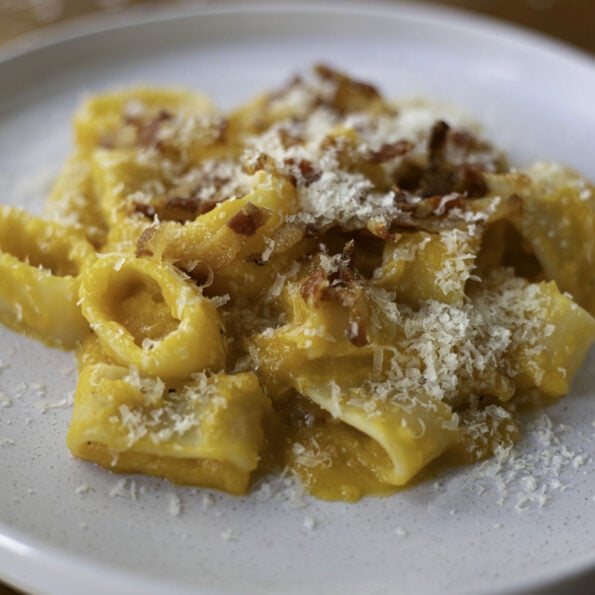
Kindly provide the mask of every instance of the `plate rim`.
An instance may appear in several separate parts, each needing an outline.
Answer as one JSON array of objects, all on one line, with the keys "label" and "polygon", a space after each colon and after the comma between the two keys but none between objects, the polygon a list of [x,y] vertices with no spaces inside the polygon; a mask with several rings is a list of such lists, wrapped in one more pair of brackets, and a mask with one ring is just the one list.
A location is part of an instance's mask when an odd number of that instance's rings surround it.
[{"label": "plate rim", "polygon": [[[582,71],[595,80],[595,57],[586,51],[565,42],[516,24],[511,24],[497,18],[474,13],[463,9],[429,3],[419,4],[409,0],[372,0],[366,3],[359,0],[282,0],[278,2],[271,0],[199,0],[172,6],[159,5],[147,13],[142,6],[128,8],[120,12],[77,17],[60,24],[49,25],[41,30],[29,33],[0,46],[0,67],[18,59],[30,57],[36,53],[66,43],[85,43],[85,39],[94,35],[102,35],[124,29],[174,21],[184,18],[204,15],[247,14],[274,12],[281,14],[335,14],[371,16],[385,16],[398,19],[412,20],[441,28],[453,28],[468,32],[473,29],[508,47],[522,45],[531,52],[556,59]],[[52,593],[55,587],[48,587],[48,576],[43,576],[43,582],[23,580],[23,574],[15,574],[9,569],[26,560],[51,566],[55,574],[67,573],[66,580],[72,580],[72,574],[81,579],[94,579],[102,582],[86,586],[89,595],[104,592],[106,584],[126,581],[127,593],[160,593],[164,591],[181,594],[192,593],[213,594],[230,593],[228,589],[193,586],[187,581],[182,582],[144,574],[92,558],[28,535],[0,521],[0,562],[1,578],[18,588],[31,589]],[[556,586],[595,569],[595,554],[589,554],[556,569],[525,578],[507,587],[481,590],[482,594],[509,595],[512,589],[519,593],[538,593],[540,589]]]},{"label": "plate rim", "polygon": [[61,23],[48,25],[39,30],[26,33],[0,45],[0,65],[10,61],[62,43],[129,27],[140,26],[187,17],[217,14],[263,13],[273,11],[281,13],[335,13],[385,16],[432,22],[440,26],[465,29],[475,28],[492,37],[498,37],[501,44],[527,46],[526,41],[530,41],[528,50],[552,54],[556,59],[565,58],[595,71],[595,56],[587,51],[564,40],[552,37],[516,23],[510,23],[502,19],[452,6],[438,5],[430,1],[419,4],[411,0],[204,0],[187,0],[176,6],[157,5],[148,12],[140,5],[133,6],[118,12],[78,16]]}]

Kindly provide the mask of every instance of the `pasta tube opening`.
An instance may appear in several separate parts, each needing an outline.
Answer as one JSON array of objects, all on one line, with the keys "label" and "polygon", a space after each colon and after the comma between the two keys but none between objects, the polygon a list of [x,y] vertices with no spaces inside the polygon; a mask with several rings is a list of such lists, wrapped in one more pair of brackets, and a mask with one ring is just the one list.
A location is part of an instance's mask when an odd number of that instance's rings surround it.
[{"label": "pasta tube opening", "polygon": [[181,277],[172,266],[149,259],[139,258],[129,255],[110,254],[101,258],[84,273],[80,293],[82,310],[106,353],[121,365],[134,365],[143,373],[168,379],[178,379],[205,369],[220,370],[225,362],[225,351],[221,324],[216,310],[208,298],[204,297],[198,288]]},{"label": "pasta tube opening", "polygon": [[[135,344],[141,346],[148,341],[159,341],[176,329],[180,323],[179,319],[174,317],[164,298],[160,287],[153,279],[133,273],[123,279],[117,278],[108,288],[106,292],[107,311],[110,316],[133,336]],[[151,316],[139,317],[139,312],[151,312]]]}]

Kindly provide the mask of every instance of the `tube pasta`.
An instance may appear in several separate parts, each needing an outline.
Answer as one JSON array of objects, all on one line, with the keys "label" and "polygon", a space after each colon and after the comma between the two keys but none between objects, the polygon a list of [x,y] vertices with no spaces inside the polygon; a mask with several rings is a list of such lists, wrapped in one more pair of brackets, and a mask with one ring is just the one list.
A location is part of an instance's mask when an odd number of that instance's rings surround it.
[{"label": "tube pasta", "polygon": [[537,389],[537,393],[533,392],[533,396],[538,395],[538,399],[553,399],[561,397],[568,392],[570,381],[582,363],[592,343],[592,338],[595,334],[595,319],[586,311],[560,292],[554,282],[538,284],[534,297],[547,312],[547,324],[538,344],[534,339],[513,331],[513,343],[511,359],[515,362],[515,367],[518,373],[515,379],[517,385],[527,390]]},{"label": "tube pasta", "polygon": [[143,132],[142,123],[149,125],[165,113],[184,113],[186,117],[198,117],[211,114],[214,110],[211,100],[206,97],[180,89],[159,89],[147,87],[140,87],[92,97],[85,101],[75,116],[74,123],[77,145],[87,152],[102,146],[133,146]]},{"label": "tube pasta", "polygon": [[68,446],[75,456],[92,461],[118,472],[138,472],[161,476],[181,484],[198,484],[225,490],[237,494],[245,493],[250,481],[250,474],[257,466],[263,441],[262,418],[270,409],[269,402],[262,392],[254,373],[231,375],[219,374],[208,377],[199,373],[176,388],[169,387],[160,380],[141,376],[137,369],[98,363],[83,367],[76,395],[72,420],[67,437]]},{"label": "tube pasta", "polygon": [[472,274],[479,245],[479,238],[457,229],[453,229],[437,234],[431,234],[423,231],[404,234],[394,243],[387,243],[384,252],[382,265],[375,279],[379,286],[396,292],[398,300],[413,306],[429,299],[433,299],[447,303],[462,303],[465,295],[465,284]]},{"label": "tube pasta", "polygon": [[0,317],[3,323],[14,328],[41,338],[51,344],[72,348],[90,332],[77,304],[81,272],[95,259],[93,247],[74,229],[36,218],[17,208],[0,206],[0,309]]},{"label": "tube pasta", "polygon": [[101,213],[94,189],[92,175],[92,168],[87,158],[82,153],[77,153],[68,160],[60,174],[46,202],[44,213],[44,218],[81,230],[97,250],[106,243],[107,225],[103,213]]},{"label": "tube pasta", "polygon": [[204,97],[182,90],[141,87],[99,95],[86,100],[74,117],[75,147],[47,202],[43,220],[11,207],[0,207],[0,320],[12,328],[77,351],[80,375],[66,443],[74,455],[116,472],[158,475],[176,483],[215,487],[237,495],[248,492],[252,478],[281,468],[300,478],[312,495],[329,500],[356,500],[365,495],[385,495],[415,480],[432,462],[473,463],[513,444],[520,434],[519,405],[546,404],[564,395],[595,339],[595,189],[575,172],[556,164],[538,164],[522,170],[510,169],[503,154],[481,138],[475,124],[426,102],[388,103],[375,87],[320,64],[311,71],[225,115]]},{"label": "tube pasta", "polygon": [[536,164],[527,171],[532,181],[530,192],[530,199],[524,200],[521,214],[513,219],[513,223],[529,246],[542,267],[547,278],[555,280],[561,290],[569,292],[580,305],[595,315],[595,299],[593,289],[595,285],[595,216],[593,194],[593,187],[588,185],[575,173],[569,170],[560,171],[558,165]]},{"label": "tube pasta", "polygon": [[377,470],[383,482],[397,486],[405,485],[425,466],[457,442],[459,433],[456,415],[446,403],[433,400],[421,390],[408,402],[400,403],[398,399],[386,398],[385,403],[371,407],[374,402],[374,395],[364,387],[343,387],[334,381],[323,382],[299,377],[296,383],[297,389],[335,417],[369,436],[383,448],[390,458],[391,466],[385,469],[381,468]]},{"label": "tube pasta", "polygon": [[209,300],[167,265],[147,259],[138,259],[133,256],[112,254],[101,258],[84,273],[80,291],[80,298],[82,311],[107,354],[120,364],[137,366],[143,373],[168,379],[178,379],[203,369],[220,370],[223,366],[225,355],[221,324],[216,310]]}]

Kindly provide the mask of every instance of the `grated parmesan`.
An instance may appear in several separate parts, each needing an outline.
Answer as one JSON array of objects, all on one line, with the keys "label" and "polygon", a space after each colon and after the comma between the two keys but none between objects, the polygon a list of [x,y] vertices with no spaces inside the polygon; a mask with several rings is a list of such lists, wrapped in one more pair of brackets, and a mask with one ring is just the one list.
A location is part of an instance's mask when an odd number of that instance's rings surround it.
[{"label": "grated parmesan", "polygon": [[175,493],[170,493],[168,496],[168,511],[169,515],[173,517],[177,517],[181,514],[182,510],[182,503],[180,497]]},{"label": "grated parmesan", "polygon": [[[317,413],[293,410],[282,423],[305,430],[281,454],[292,462],[278,478],[258,482],[255,495],[297,509],[307,505],[295,468],[317,477],[330,477],[337,452],[308,432],[312,426],[347,424],[361,430],[385,450],[394,468],[411,467],[411,475],[452,446],[476,461],[495,455],[477,468],[476,496],[486,497],[494,485],[500,502],[510,499],[518,511],[544,506],[554,494],[572,485],[565,474],[591,465],[588,453],[567,449],[560,437],[566,429],[543,416],[527,431],[537,447],[522,456],[512,446],[518,432],[515,404],[547,391],[552,375],[563,388],[573,367],[562,358],[550,370],[548,352],[564,330],[554,304],[539,282],[530,282],[506,265],[510,227],[531,244],[519,221],[533,196],[559,192],[561,179],[569,182],[560,202],[568,206],[571,193],[583,208],[592,204],[592,188],[558,164],[537,164],[526,173],[508,169],[498,151],[478,137],[476,126],[455,109],[419,101],[388,105],[373,87],[321,66],[228,118],[215,110],[156,108],[140,94],[113,114],[120,124],[103,127],[100,117],[90,123],[102,134],[92,158],[77,169],[73,189],[47,213],[90,237],[105,232],[109,239],[96,258],[114,257],[113,269],[123,275],[131,252],[179,272],[172,316],[184,327],[184,312],[207,296],[212,306],[209,316],[221,321],[222,360],[215,368],[182,378],[158,377],[147,372],[164,336],[141,329],[134,338],[143,351],[139,367],[129,366],[109,396],[111,428],[125,444],[103,444],[116,467],[120,449],[166,457],[165,441],[175,451],[196,439],[216,441],[204,421],[219,413],[229,417],[253,414],[220,395],[209,381],[211,373],[251,372],[256,389],[274,415],[303,398]],[[90,206],[81,186],[89,181],[113,209],[106,222],[86,224],[74,211]],[[255,448],[253,465],[235,443],[215,451],[222,466],[251,468],[268,458]],[[14,398],[0,393],[0,409],[29,394],[44,398],[48,389],[40,382],[16,384]],[[134,480],[123,478],[114,485],[108,495],[136,500],[140,492]],[[572,246],[571,237],[550,225],[541,238],[565,252]],[[11,301],[13,317],[19,325],[40,306]],[[194,344],[175,340],[170,355],[189,361]],[[357,452],[377,478],[390,476],[369,453]],[[72,394],[59,400],[40,402],[41,413],[72,405]],[[174,518],[183,510],[179,494],[167,494],[167,511]],[[302,529],[313,530],[319,519],[305,514]],[[204,511],[216,505],[213,494],[201,496]],[[102,349],[117,365],[127,357],[112,353],[102,342]],[[266,424],[250,420],[250,429],[265,433]],[[223,541],[236,538],[231,527],[220,531]],[[90,325],[98,335],[109,323],[104,321]],[[200,262],[211,275],[201,283]],[[404,538],[408,530],[397,526],[394,534]],[[75,491],[83,495],[90,488],[82,483]],[[252,200],[234,215],[240,200]],[[23,257],[23,264],[34,264],[33,255]],[[573,303],[567,309],[577,315],[579,306]],[[128,338],[123,324],[118,339]],[[196,332],[190,341],[205,340]],[[407,292],[405,280],[417,291]],[[6,437],[0,445],[15,444]]]}]

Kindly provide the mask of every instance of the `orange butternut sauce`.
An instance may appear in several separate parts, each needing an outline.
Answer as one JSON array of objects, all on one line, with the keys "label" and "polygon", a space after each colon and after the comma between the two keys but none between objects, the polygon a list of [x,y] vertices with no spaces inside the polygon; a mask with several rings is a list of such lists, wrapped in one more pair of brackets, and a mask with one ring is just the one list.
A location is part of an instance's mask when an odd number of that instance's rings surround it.
[{"label": "orange butternut sauce", "polygon": [[269,424],[262,468],[267,471],[275,467],[287,468],[298,476],[309,493],[322,500],[354,502],[367,495],[382,496],[394,493],[398,488],[385,484],[382,479],[382,470],[390,466],[390,459],[384,450],[371,438],[344,423],[334,419],[307,398],[296,393],[274,404],[274,415]]}]

